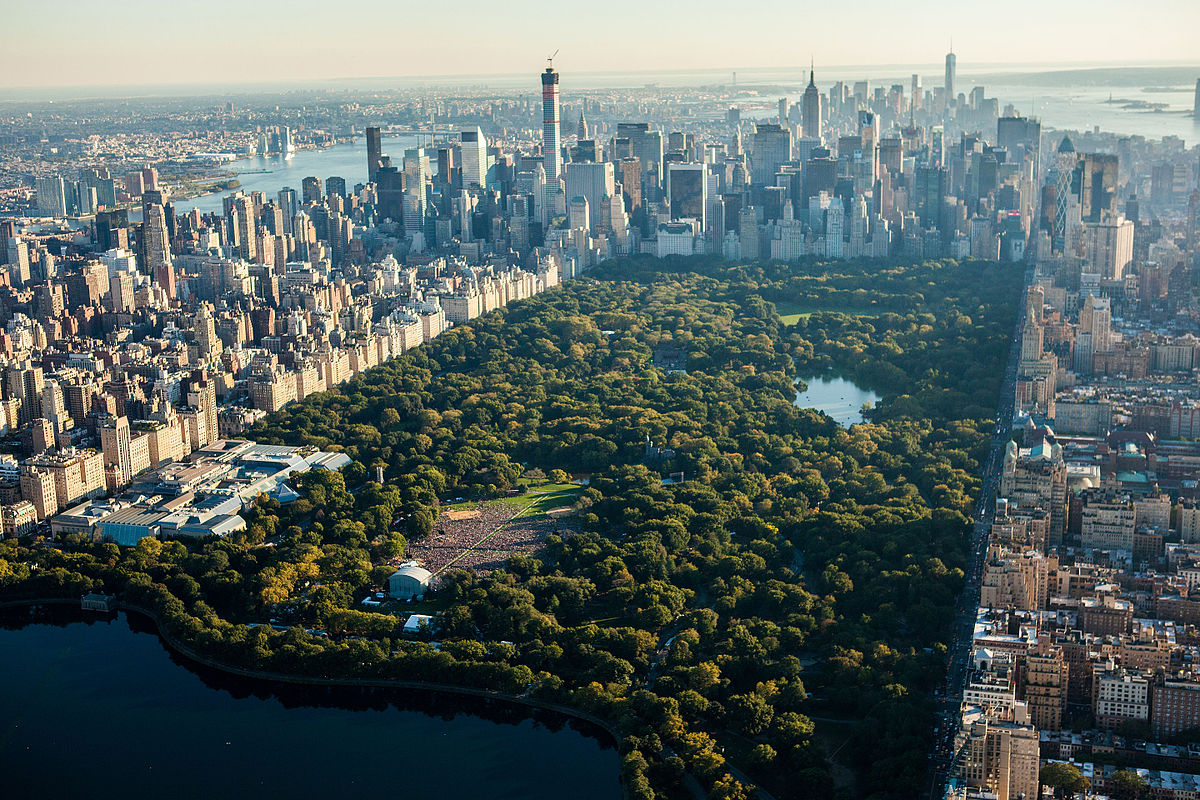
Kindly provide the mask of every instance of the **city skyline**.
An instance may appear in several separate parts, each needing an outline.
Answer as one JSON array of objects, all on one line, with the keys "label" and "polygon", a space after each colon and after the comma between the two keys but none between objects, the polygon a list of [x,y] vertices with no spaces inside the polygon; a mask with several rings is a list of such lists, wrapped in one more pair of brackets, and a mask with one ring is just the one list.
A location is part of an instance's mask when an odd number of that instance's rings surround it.
[{"label": "city skyline", "polygon": [[[683,8],[458,3],[452,11],[378,3],[175,6],[128,0],[117,19],[95,20],[90,3],[10,0],[4,23],[20,37],[0,98],[0,647],[30,656],[0,688],[0,752],[8,797],[252,798],[389,792],[557,800],[912,800],[1198,800],[1200,784],[1200,65],[1121,67],[1112,59],[1169,58],[1197,27],[1198,0],[1162,0],[1135,11],[1105,0],[997,5],[929,0],[790,10],[698,0]],[[91,88],[12,87],[21,76],[149,83]],[[530,730],[568,740],[565,751],[528,737]],[[190,689],[154,670],[165,660]],[[483,735],[496,726],[512,755]],[[330,77],[374,70],[404,77]]]},{"label": "city skyline", "polygon": [[[62,11],[52,28],[40,25],[47,5],[16,0],[5,17],[23,36],[10,42],[0,60],[8,87],[49,87],[266,83],[341,80],[441,78],[525,73],[543,63],[544,55],[560,50],[560,67],[576,74],[620,72],[801,68],[813,57],[818,64],[863,66],[936,65],[952,44],[968,65],[1096,65],[1098,52],[1120,53],[1119,66],[1196,63],[1190,33],[1200,26],[1200,6],[1186,0],[1157,0],[1153,10],[1175,21],[1153,36],[1130,42],[1119,15],[1102,13],[1116,3],[1067,0],[1048,7],[1025,0],[1008,4],[1002,16],[978,3],[956,8],[956,15],[929,15],[933,0],[918,0],[899,9],[880,0],[866,0],[852,8],[806,8],[793,25],[779,25],[779,11],[761,2],[731,8],[705,0],[687,16],[619,0],[596,11],[576,11],[559,26],[541,26],[537,35],[528,35],[525,13],[538,10],[531,4],[509,4],[502,10],[474,0],[464,2],[460,12],[480,24],[449,33],[433,9],[406,9],[403,18],[377,0],[361,2],[353,15],[276,14],[266,9],[219,0],[208,4],[204,20],[189,19],[174,7],[134,0],[120,18],[94,12],[91,4],[68,0],[51,3]],[[62,50],[56,42],[126,40],[133,34],[140,47],[108,48],[99,64],[93,48]],[[209,20],[236,19],[239,24],[222,28],[220,36],[184,36],[191,26],[203,27]],[[637,19],[614,40],[595,38],[591,32],[624,19]],[[319,41],[331,59],[303,59],[301,41]],[[147,50],[168,49],[172,56],[147,71]],[[429,35],[406,38],[403,49],[394,44],[399,30],[427,28]],[[513,42],[521,42],[522,58],[512,58]],[[1068,38],[1058,34],[1065,26],[1076,32]],[[671,27],[671,37],[661,37],[662,24]],[[378,20],[377,25],[362,26],[363,18]]]}]

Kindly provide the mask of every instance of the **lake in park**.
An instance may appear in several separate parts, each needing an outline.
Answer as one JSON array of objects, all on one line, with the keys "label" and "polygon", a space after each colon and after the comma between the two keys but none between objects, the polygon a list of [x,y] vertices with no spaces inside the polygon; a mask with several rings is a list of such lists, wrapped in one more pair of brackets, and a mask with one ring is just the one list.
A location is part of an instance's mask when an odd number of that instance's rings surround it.
[{"label": "lake in park", "polygon": [[0,610],[0,653],[4,654],[4,680],[0,682],[0,795],[9,800],[58,797],[94,800],[165,797],[177,800],[264,797],[317,798],[399,795],[415,797],[616,800],[621,796],[618,755],[608,735],[590,725],[541,710],[432,692],[300,687],[243,679],[187,663],[167,649],[147,620],[137,616],[91,614],[57,607],[34,612],[29,609]]},{"label": "lake in park", "polygon": [[859,387],[844,378],[836,377],[817,377],[803,379],[808,388],[802,392],[798,391],[795,400],[796,407],[811,408],[823,412],[844,427],[864,422],[861,411],[864,404],[875,405],[881,398],[871,391]]}]

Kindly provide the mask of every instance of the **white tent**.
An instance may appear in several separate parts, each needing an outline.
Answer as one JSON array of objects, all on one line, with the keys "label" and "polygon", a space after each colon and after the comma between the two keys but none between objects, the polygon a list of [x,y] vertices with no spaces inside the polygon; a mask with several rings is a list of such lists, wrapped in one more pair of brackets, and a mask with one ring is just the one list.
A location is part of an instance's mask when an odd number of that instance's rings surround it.
[{"label": "white tent", "polygon": [[432,574],[426,569],[415,564],[405,564],[389,577],[389,593],[392,598],[406,600],[423,595],[427,590]]}]

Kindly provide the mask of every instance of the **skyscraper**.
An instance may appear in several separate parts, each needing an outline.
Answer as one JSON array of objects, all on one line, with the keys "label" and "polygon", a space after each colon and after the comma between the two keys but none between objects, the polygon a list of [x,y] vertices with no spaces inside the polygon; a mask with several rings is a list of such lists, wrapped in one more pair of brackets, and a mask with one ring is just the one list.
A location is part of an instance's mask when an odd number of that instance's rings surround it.
[{"label": "skyscraper", "polygon": [[256,238],[256,216],[252,198],[245,196],[235,198],[234,205],[235,214],[231,222],[236,235],[240,256],[247,261],[255,261],[257,253]]},{"label": "skyscraper", "polygon": [[293,234],[295,238],[296,260],[307,260],[309,256],[309,245],[311,238],[311,222],[307,214],[302,210],[297,212],[292,221]]},{"label": "skyscraper", "polygon": [[65,187],[63,179],[59,176],[38,178],[36,182],[36,189],[37,205],[39,212],[47,216],[56,217],[66,217],[66,211]]},{"label": "skyscraper", "polygon": [[[187,396],[188,405],[198,411],[205,418],[204,433],[201,443],[206,445],[217,438],[218,427],[215,382],[208,378],[204,371],[198,369],[193,375],[190,381],[190,386]],[[217,353],[220,348],[219,340],[217,340]]]},{"label": "skyscraper", "polygon": [[293,219],[298,209],[297,196],[296,191],[289,187],[285,187],[277,193],[278,204],[283,216],[283,233],[293,233],[292,225]]},{"label": "skyscraper", "polygon": [[1064,136],[1057,149],[1054,161],[1047,177],[1047,183],[1053,185],[1055,207],[1052,234],[1052,247],[1061,253],[1066,245],[1067,234],[1071,226],[1069,218],[1072,205],[1071,198],[1076,198],[1075,208],[1079,209],[1077,192],[1073,187],[1076,173],[1080,166],[1080,158],[1068,136]]},{"label": "skyscraper", "polygon": [[670,206],[672,220],[695,219],[700,223],[702,231],[706,229],[707,221],[707,194],[708,174],[707,165],[700,163],[670,163],[666,174],[667,182],[667,194]]},{"label": "skyscraper", "polygon": [[161,285],[170,299],[175,299],[175,285],[170,246],[170,242],[164,208],[155,202],[146,208],[142,231],[143,240],[142,251],[144,258],[143,268],[155,281]]},{"label": "skyscraper", "polygon": [[133,470],[131,454],[131,439],[128,419],[124,416],[104,415],[98,422],[102,450],[106,464],[117,466],[117,488],[128,484],[133,476]]},{"label": "skyscraper", "polygon": [[754,206],[747,206],[739,213],[738,233],[740,252],[740,257],[745,260],[758,260],[760,251],[760,238],[758,225],[757,212]]},{"label": "skyscraper", "polygon": [[487,171],[487,140],[479,126],[461,133],[462,169],[462,179],[464,188],[474,185],[485,186]]},{"label": "skyscraper", "polygon": [[1193,115],[1198,124],[1200,121],[1200,78],[1198,78],[1196,84],[1194,99],[1194,110]]},{"label": "skyscraper", "polygon": [[571,229],[579,229],[590,230],[591,224],[590,206],[586,197],[582,196],[575,196],[570,201],[568,205],[568,224]]},{"label": "skyscraper", "polygon": [[134,311],[134,287],[132,277],[128,272],[115,272],[110,279],[110,294],[112,310],[117,313]]},{"label": "skyscraper", "polygon": [[404,157],[405,188],[404,193],[403,216],[405,232],[409,237],[424,231],[426,215],[426,185],[428,181],[428,163],[424,148],[419,147],[406,150]]},{"label": "skyscraper", "polygon": [[223,345],[217,334],[211,304],[206,302],[201,304],[199,308],[193,317],[193,331],[199,357],[207,362],[211,363],[222,353]]},{"label": "skyscraper", "polygon": [[[658,185],[657,178],[663,158],[663,146],[661,132],[649,129],[649,122],[622,122],[617,125],[616,141],[627,140],[631,155],[641,162],[642,191],[644,196],[652,194],[649,190]],[[646,196],[646,199],[657,199],[652,196]]]},{"label": "skyscraper", "polygon": [[1023,156],[1027,156],[1033,160],[1034,173],[1036,177],[1040,172],[1041,132],[1041,125],[1038,120],[1017,116],[1000,117],[997,122],[997,140],[998,146],[1005,149],[1008,155],[1007,162],[1019,161]]},{"label": "skyscraper", "polygon": [[1080,193],[1081,212],[1082,221],[1099,223],[1117,215],[1117,198],[1119,158],[1116,154],[1098,153],[1087,153],[1082,158],[1082,179]]},{"label": "skyscraper", "polygon": [[820,139],[822,126],[821,109],[821,95],[815,84],[815,69],[810,69],[810,81],[803,94],[802,103],[802,129],[804,137],[816,139]]},{"label": "skyscraper", "polygon": [[543,162],[547,183],[554,187],[557,186],[561,168],[560,117],[559,85],[559,76],[551,64],[541,75],[543,103]]},{"label": "skyscraper", "polygon": [[376,177],[376,189],[379,206],[377,211],[380,218],[393,220],[397,222],[403,220],[403,202],[404,174],[389,163],[385,166],[381,166]]},{"label": "skyscraper", "polygon": [[1133,259],[1134,222],[1123,218],[1108,216],[1103,221],[1085,225],[1086,235],[1087,257],[1093,271],[1108,279],[1121,280],[1126,269]]},{"label": "skyscraper", "polygon": [[612,162],[572,162],[565,165],[564,174],[567,196],[573,200],[578,197],[586,198],[594,226],[600,221],[600,211],[604,206],[606,198],[612,197],[615,193],[615,170]]},{"label": "skyscraper", "polygon": [[6,245],[8,270],[11,284],[19,287],[30,281],[31,277],[28,245],[19,237],[14,236],[9,238]]},{"label": "skyscraper", "polygon": [[757,123],[753,137],[752,168],[752,181],[757,186],[773,185],[777,173],[783,164],[791,160],[791,142],[790,131],[774,123]]},{"label": "skyscraper", "polygon": [[945,64],[945,77],[944,81],[945,91],[945,99],[946,107],[949,108],[954,105],[956,96],[955,91],[956,65],[956,57],[951,46],[950,52],[946,55]]},{"label": "skyscraper", "polygon": [[380,165],[380,158],[382,154],[381,145],[381,133],[379,127],[366,127],[366,136],[368,177],[369,182],[375,182],[377,173]]},{"label": "skyscraper", "polygon": [[321,191],[321,182],[319,178],[312,176],[302,179],[302,203],[319,202],[322,196]]}]

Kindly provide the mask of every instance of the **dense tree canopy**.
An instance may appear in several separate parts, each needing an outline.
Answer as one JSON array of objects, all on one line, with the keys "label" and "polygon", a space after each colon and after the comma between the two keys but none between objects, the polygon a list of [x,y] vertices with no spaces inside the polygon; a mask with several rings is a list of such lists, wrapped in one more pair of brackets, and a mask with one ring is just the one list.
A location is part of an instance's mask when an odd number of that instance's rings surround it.
[{"label": "dense tree canopy", "polygon": [[1052,789],[1056,798],[1072,797],[1077,793],[1085,791],[1090,787],[1090,782],[1082,773],[1076,765],[1062,762],[1049,763],[1039,771],[1039,780],[1042,785]]},{"label": "dense tree canopy", "polygon": [[[158,608],[175,634],[227,662],[306,674],[399,677],[456,682],[555,699],[612,718],[622,727],[625,777],[633,797],[682,796],[686,772],[717,797],[745,796],[727,761],[780,797],[831,797],[838,793],[826,759],[826,742],[846,740],[861,797],[912,797],[921,785],[934,724],[929,694],[945,668],[945,638],[963,580],[970,509],[976,497],[1019,292],[1020,266],[979,262],[906,264],[872,261],[731,267],[702,259],[612,261],[582,279],[453,329],[432,343],[268,418],[251,433],[256,440],[342,449],[355,461],[344,473],[313,471],[300,481],[303,498],[287,506],[260,497],[244,533],[213,541],[144,541],[133,549],[71,540],[58,549],[0,544],[0,586],[6,595],[47,596],[105,589]],[[399,617],[361,611],[355,602],[391,572],[385,564],[434,527],[441,499],[505,496],[523,474],[552,475],[588,479],[577,509],[582,531],[551,539],[535,557],[517,557],[487,576],[452,570],[442,577],[440,646],[401,636]],[[823,414],[794,406],[797,378],[831,371],[847,376],[883,396],[867,423],[845,429]],[[829,307],[786,327],[775,312],[776,302]],[[686,372],[655,367],[656,348],[686,350]],[[674,455],[647,459],[646,437]],[[259,624],[271,618],[292,626],[285,631]],[[852,720],[827,728],[812,717]],[[384,485],[366,480],[382,465]]]}]

